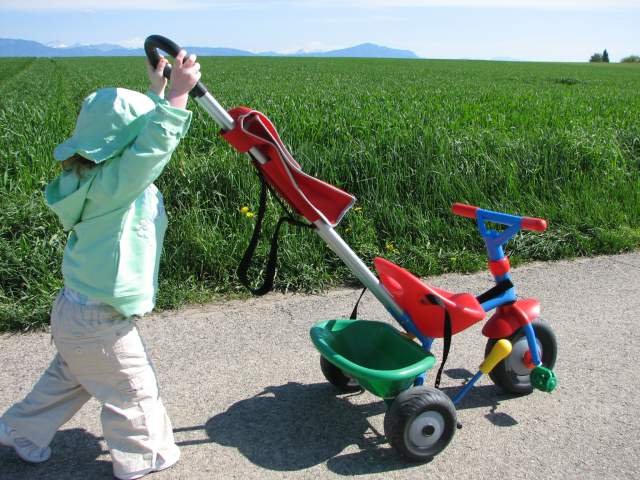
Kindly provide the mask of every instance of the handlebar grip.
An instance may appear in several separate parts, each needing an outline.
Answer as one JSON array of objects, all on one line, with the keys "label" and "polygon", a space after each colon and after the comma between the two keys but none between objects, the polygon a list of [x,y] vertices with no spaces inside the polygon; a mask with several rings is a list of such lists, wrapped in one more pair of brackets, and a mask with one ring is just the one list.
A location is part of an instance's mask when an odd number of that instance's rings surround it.
[{"label": "handlebar grip", "polygon": [[[160,56],[158,53],[158,48],[169,54],[170,56],[175,58],[182,49],[178,44],[167,38],[160,35],[152,35],[147,37],[144,43],[144,49],[147,57],[152,66],[155,68],[160,60]],[[189,93],[190,96],[195,97],[200,97],[206,94],[208,90],[202,82],[198,82]],[[164,70],[163,74],[166,78],[170,78],[171,72],[171,66],[167,65]]]},{"label": "handlebar grip", "polygon": [[521,228],[525,230],[537,231],[541,232],[545,231],[547,227],[547,223],[544,219],[531,217],[522,217],[521,224]]},{"label": "handlebar grip", "polygon": [[458,203],[454,203],[451,208],[452,212],[456,215],[465,217],[475,219],[477,215],[477,210],[479,210],[479,207],[473,206],[466,204]]}]

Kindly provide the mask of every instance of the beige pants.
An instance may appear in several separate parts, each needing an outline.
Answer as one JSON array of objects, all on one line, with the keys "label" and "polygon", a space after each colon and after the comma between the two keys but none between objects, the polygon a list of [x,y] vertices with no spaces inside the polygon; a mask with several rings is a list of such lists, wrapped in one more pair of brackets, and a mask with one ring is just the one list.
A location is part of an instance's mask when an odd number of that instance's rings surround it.
[{"label": "beige pants", "polygon": [[155,372],[132,318],[125,318],[109,305],[83,305],[70,301],[60,292],[54,304],[51,317],[52,337],[58,352],[50,365],[24,400],[11,407],[2,417],[8,425],[40,447],[47,446],[60,426],[67,422],[92,396],[102,403],[101,421],[104,435],[112,456],[114,473],[117,477],[152,471],[163,463],[173,463],[179,456],[179,450],[174,441],[172,427],[159,395]]}]

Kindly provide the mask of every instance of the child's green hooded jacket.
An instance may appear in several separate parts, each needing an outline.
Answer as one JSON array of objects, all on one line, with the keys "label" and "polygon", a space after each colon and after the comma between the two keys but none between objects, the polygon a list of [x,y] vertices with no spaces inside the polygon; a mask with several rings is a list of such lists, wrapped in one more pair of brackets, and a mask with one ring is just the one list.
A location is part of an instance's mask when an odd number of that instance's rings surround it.
[{"label": "child's green hooded jacket", "polygon": [[155,302],[159,262],[167,221],[162,195],[152,182],[159,176],[190,124],[191,112],[170,106],[166,101],[151,93],[147,95],[123,89],[101,89],[87,97],[83,104],[73,136],[55,149],[54,157],[61,162],[76,153],[99,164],[78,176],[74,171],[65,171],[45,188],[46,203],[61,219],[64,229],[70,231],[64,254],[62,269],[65,285],[91,298],[112,305],[125,316],[142,315],[152,310]]}]

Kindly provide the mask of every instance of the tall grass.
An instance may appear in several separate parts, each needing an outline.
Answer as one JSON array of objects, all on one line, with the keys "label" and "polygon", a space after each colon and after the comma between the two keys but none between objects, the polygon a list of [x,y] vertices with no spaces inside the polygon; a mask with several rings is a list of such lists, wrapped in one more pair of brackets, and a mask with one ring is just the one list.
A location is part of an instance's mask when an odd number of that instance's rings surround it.
[{"label": "tall grass", "polygon": [[[450,203],[463,200],[486,208],[548,218],[551,227],[543,234],[528,233],[518,236],[508,249],[514,260],[554,259],[635,249],[640,245],[640,80],[634,65],[553,64],[447,61],[261,58],[202,58],[203,80],[224,106],[247,105],[267,113],[304,169],[357,195],[358,203],[337,230],[366,262],[381,254],[421,275],[480,269],[485,263],[484,249],[471,221],[451,217]],[[82,98],[96,88],[115,85],[145,91],[146,79],[142,58],[3,60],[0,65],[0,330],[22,330],[44,326],[51,301],[61,283],[60,265],[65,237],[55,217],[44,206],[41,189],[59,172],[50,152],[71,133]],[[255,222],[238,211],[242,205],[257,209],[258,183],[247,158],[237,154],[218,137],[214,121],[195,106],[192,128],[157,184],[165,196],[170,220],[162,264],[159,306],[165,308],[222,295],[243,294],[234,273]],[[279,289],[312,291],[355,280],[313,232],[285,227],[277,283]],[[269,213],[265,235],[269,235],[278,214],[275,202]]]}]

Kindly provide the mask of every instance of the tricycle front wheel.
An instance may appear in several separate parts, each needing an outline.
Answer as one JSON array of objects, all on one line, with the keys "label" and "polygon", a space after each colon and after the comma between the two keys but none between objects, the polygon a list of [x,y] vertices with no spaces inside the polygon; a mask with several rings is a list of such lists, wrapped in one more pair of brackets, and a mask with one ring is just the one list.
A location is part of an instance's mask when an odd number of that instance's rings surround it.
[{"label": "tricycle front wheel", "polygon": [[446,448],[454,436],[457,424],[457,416],[455,407],[449,397],[439,390],[426,386],[420,386],[407,389],[398,395],[385,415],[384,424],[385,435],[394,449],[407,459],[413,461],[420,462],[429,460]]},{"label": "tricycle front wheel", "polygon": [[[534,389],[531,381],[530,374],[533,367],[530,363],[530,353],[526,336],[522,328],[508,338],[512,345],[512,351],[509,356],[496,365],[489,375],[494,383],[508,393],[522,395],[531,393]],[[533,328],[535,332],[538,348],[543,366],[552,369],[555,365],[557,353],[557,343],[555,335],[549,324],[539,318],[532,323]],[[486,345],[485,356],[491,351],[498,339],[489,339]]]}]

